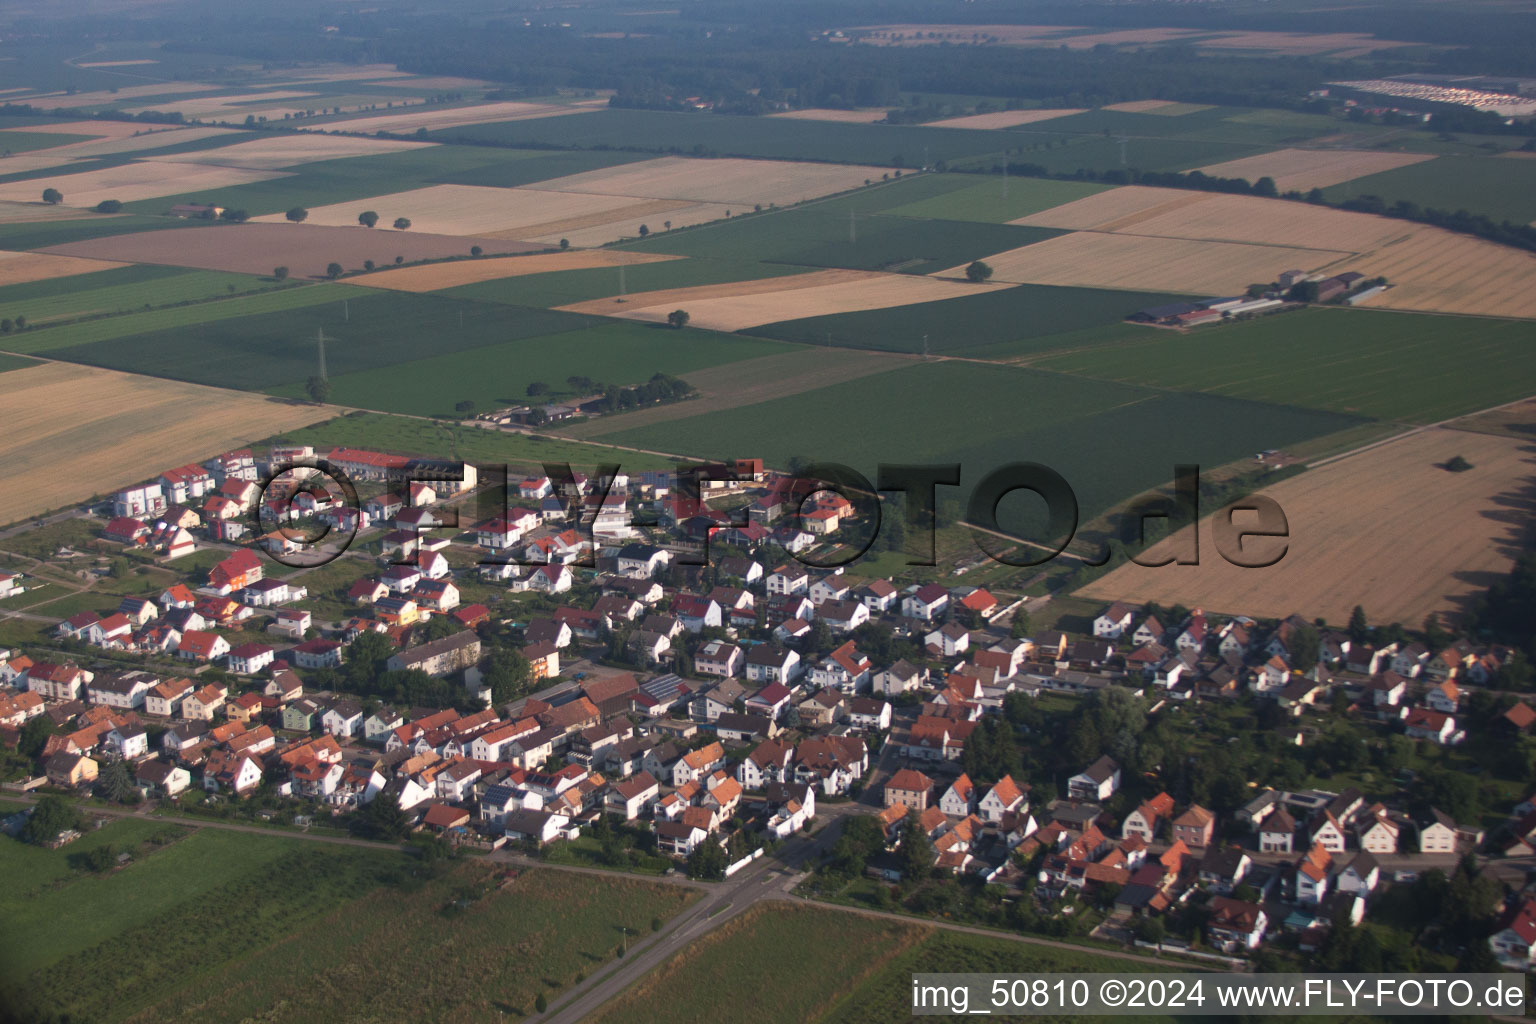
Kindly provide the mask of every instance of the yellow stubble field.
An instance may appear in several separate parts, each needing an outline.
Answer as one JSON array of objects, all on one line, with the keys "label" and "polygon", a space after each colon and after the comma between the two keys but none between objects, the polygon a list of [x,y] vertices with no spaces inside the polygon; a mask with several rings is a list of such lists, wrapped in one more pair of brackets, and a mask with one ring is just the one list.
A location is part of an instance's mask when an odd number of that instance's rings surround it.
[{"label": "yellow stubble field", "polygon": [[312,134],[282,134],[212,149],[156,157],[159,162],[211,165],[262,170],[274,170],[311,162],[350,157],[371,156],[432,147],[436,143]]},{"label": "yellow stubble field", "polygon": [[424,128],[429,131],[482,124],[578,114],[607,108],[607,100],[592,100],[561,104],[506,101],[451,108],[433,105],[427,109],[361,116],[313,126],[307,130],[322,131],[340,130],[370,134],[375,132],[408,133]]},{"label": "yellow stubble field", "polygon": [[1432,159],[1434,155],[1377,151],[1288,148],[1199,168],[1201,172],[1214,176],[1246,179],[1253,182],[1264,176],[1272,177],[1280,191],[1304,191],[1314,188],[1321,188]]},{"label": "yellow stubble field", "polygon": [[271,179],[282,175],[275,172],[145,160],[108,168],[16,181],[0,185],[0,201],[32,201],[47,187],[55,188],[63,194],[65,204],[80,207],[94,206],[104,200],[112,199],[125,202],[195,192],[199,192]]},{"label": "yellow stubble field", "polygon": [[0,397],[7,411],[7,428],[0,444],[0,464],[5,465],[7,486],[0,495],[0,523],[8,523],[45,510],[64,506],[150,477],[167,468],[202,459],[267,436],[329,418],[335,411],[323,407],[283,402],[250,394],[64,363],[49,363],[0,373]]},{"label": "yellow stubble field", "polygon": [[746,204],[785,205],[863,186],[867,180],[878,181],[889,170],[868,166],[728,158],[710,159],[663,157],[556,178],[525,187],[529,189],[577,193],[594,193],[657,199],[675,199],[702,203],[739,204],[736,213],[751,208]]},{"label": "yellow stubble field", "polygon": [[11,285],[71,276],[122,267],[128,265],[123,263],[44,253],[0,250],[0,286]]},{"label": "yellow stubble field", "polygon": [[928,127],[942,127],[990,130],[1011,128],[1086,112],[1086,108],[1067,108],[1063,109],[1047,109],[1004,111],[971,115],[928,122]]},{"label": "yellow stubble field", "polygon": [[[1517,519],[1510,505],[1530,510],[1530,481],[1536,469],[1536,448],[1526,439],[1430,427],[1284,480],[1262,491],[1283,508],[1289,525],[1289,551],[1271,568],[1239,568],[1216,552],[1208,520],[1200,524],[1200,565],[1151,568],[1130,564],[1117,569],[1079,591],[1080,596],[1108,600],[1172,603],[1258,617],[1282,617],[1293,612],[1342,624],[1359,603],[1373,620],[1416,626],[1431,612],[1455,615],[1497,576],[1508,571],[1519,548]],[[1185,532],[1149,549],[1148,562],[1188,541]],[[1474,468],[1455,474],[1439,466],[1459,454]]]},{"label": "yellow stubble field", "polygon": [[568,270],[588,269],[667,261],[683,257],[618,250],[572,250],[558,253],[537,253],[521,256],[447,262],[394,269],[344,279],[347,285],[420,293],[492,280]]}]

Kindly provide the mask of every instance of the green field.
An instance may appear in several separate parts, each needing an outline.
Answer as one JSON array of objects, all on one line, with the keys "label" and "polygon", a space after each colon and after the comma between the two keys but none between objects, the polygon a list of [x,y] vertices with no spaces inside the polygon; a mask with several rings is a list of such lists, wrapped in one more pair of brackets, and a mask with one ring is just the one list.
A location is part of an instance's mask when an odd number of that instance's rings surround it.
[{"label": "green field", "polygon": [[135,265],[92,273],[0,287],[0,318],[12,319],[23,315],[30,324],[139,310],[146,306],[161,306],[297,285],[251,275],[150,265]]},{"label": "green field", "polygon": [[252,216],[283,212],[295,206],[313,207],[413,189],[440,183],[483,184],[505,186],[520,185],[634,160],[634,155],[606,152],[559,153],[546,150],[517,150],[478,146],[436,146],[368,156],[339,158],[298,165],[286,176],[243,185],[126,203],[124,208],[133,213],[158,214],[181,202],[208,202],[245,210]]},{"label": "green field", "polygon": [[804,120],[626,109],[606,109],[579,115],[497,123],[445,129],[429,133],[431,139],[448,142],[462,140],[511,146],[527,144],[576,148],[607,147],[669,153],[813,160],[897,167],[917,167],[934,162],[1001,152],[1011,141],[1000,134],[963,129],[829,123]]},{"label": "green field", "polygon": [[100,137],[87,134],[71,134],[29,131],[22,129],[7,129],[0,132],[0,171],[4,170],[3,157],[11,155],[56,147],[79,142],[83,142]]},{"label": "green field", "polygon": [[[599,440],[713,459],[759,455],[771,465],[784,466],[793,458],[844,463],[874,479],[879,462],[962,463],[962,497],[993,468],[1016,461],[1041,462],[1063,475],[1075,492],[1084,523],[1124,499],[1168,482],[1175,462],[1217,466],[1350,427],[1361,421],[1347,415],[1236,400],[1214,395],[1169,392],[1001,366],[947,360],[921,364],[741,408],[599,435]],[[1043,509],[1019,496],[1005,500],[999,515],[1005,527],[1027,537],[1043,534]],[[828,425],[827,409],[835,409],[843,430]]]},{"label": "green field", "polygon": [[625,293],[729,283],[806,272],[814,268],[739,260],[694,258],[625,266],[621,275],[620,268],[610,267],[561,271],[504,278],[440,290],[434,294],[446,297],[533,307],[552,307],[617,295]]},{"label": "green field", "polygon": [[209,222],[154,216],[110,215],[93,215],[50,221],[29,221],[10,224],[0,224],[0,248],[12,250],[32,250],[77,241],[150,230],[203,226]]},{"label": "green field", "polygon": [[[420,360],[404,361],[359,372],[332,375],[330,401],[340,404],[417,415],[454,415],[457,402],[471,399],[480,411],[529,402],[525,389],[533,382],[546,383],[551,390],[541,401],[556,401],[574,394],[566,379],[573,375],[596,376],[602,384],[628,385],[641,383],[658,372],[674,375],[787,350],[781,343],[695,330],[679,332],[663,325],[609,322],[586,328],[431,355]],[[269,389],[276,395],[303,398],[303,382]]]},{"label": "green field", "polygon": [[898,307],[792,320],[751,328],[744,333],[813,344],[830,344],[841,346],[921,353],[926,335],[928,351],[934,354],[1010,342],[1008,355],[1059,347],[1053,335],[1090,328],[1108,328],[1118,325],[1127,312],[1176,300],[1176,296],[1153,293],[1032,285],[1023,285],[979,292],[974,295]]},{"label": "green field", "polygon": [[1311,309],[1238,324],[1214,326],[1179,335],[1142,329],[1140,339],[1044,357],[1032,366],[1105,379],[1304,406],[1369,417],[1425,423],[1511,401],[1536,392],[1536,340],[1529,322],[1339,309]]},{"label": "green field", "polygon": [[[0,937],[0,979],[8,1010],[84,1020],[242,1020],[258,1005],[277,1019],[298,1021],[383,1016],[407,1002],[433,1020],[529,1010],[538,991],[555,992],[612,958],[624,925],[636,935],[684,907],[693,894],[684,888],[628,880],[610,881],[551,871],[533,871],[499,889],[488,867],[470,861],[425,880],[411,860],[392,850],[338,846],[208,828],[191,832],[159,821],[129,820],[114,823],[56,852],[0,838],[0,864],[8,881],[0,901],[8,925]],[[137,851],[128,867],[95,875],[81,867],[82,855],[102,843]],[[146,844],[157,833],[169,844]]]},{"label": "green field", "polygon": [[689,256],[788,263],[807,266],[894,271],[923,274],[949,268],[990,254],[1030,244],[1063,233],[1049,229],[879,215],[852,216],[832,204],[817,203],[713,224],[625,245],[636,250]]},{"label": "green field", "polygon": [[662,457],[610,448],[602,445],[518,433],[462,427],[456,428],[430,421],[378,413],[354,413],[271,439],[273,443],[313,445],[318,452],[337,446],[363,447],[396,453],[441,458],[456,458],[484,465],[511,464],[530,468],[544,461],[567,462],[575,468],[589,469],[598,463],[617,462],[630,472],[670,469],[675,463]]},{"label": "green field", "polygon": [[1434,159],[1359,178],[1324,190],[1325,197],[1334,202],[1360,196],[1373,195],[1382,198],[1388,205],[1405,200],[1423,207],[1451,211],[1464,210],[1500,221],[1524,224],[1536,221],[1536,156],[1493,157],[1445,155]]},{"label": "green field", "polygon": [[[738,1024],[861,1024],[902,1020],[911,1015],[911,974],[928,971],[1017,973],[1146,971],[1148,967],[1107,955],[1051,948],[1043,945],[937,929],[919,922],[872,917],[811,906],[778,904],[758,907],[725,924],[667,962],[606,1006],[592,1019],[598,1024],[617,1024],[622,1021],[674,1021],[680,1024],[709,1024],[726,1018]],[[1065,1020],[1049,1017],[999,1019],[1046,1021]]]},{"label": "green field", "polygon": [[220,330],[215,325],[228,320],[255,319],[282,311],[301,321],[312,340],[317,319],[294,311],[309,307],[335,306],[315,316],[344,318],[343,300],[352,305],[358,301],[359,291],[348,286],[335,284],[306,284],[301,287],[287,287],[249,296],[238,296],[214,302],[168,307],[156,310],[27,330],[6,339],[6,346],[16,352],[53,354],[56,350],[75,347],[87,348],[106,341],[149,333],[188,331],[201,337],[204,332]]},{"label": "green field", "polygon": [[553,311],[444,299],[436,296],[346,289],[345,304],[332,302],[299,309],[192,324],[51,350],[52,357],[122,370],[225,387],[258,390],[303,383],[318,370],[316,330],[325,331],[327,370],[335,377],[412,361],[430,354],[441,355],[581,328],[598,322],[593,318]]},{"label": "green field", "polygon": [[1032,178],[1003,179],[1000,175],[978,178],[975,183],[948,193],[899,206],[889,211],[892,215],[990,223],[1001,223],[1028,216],[1105,190],[1108,186],[1079,182]]},{"label": "green field", "polygon": [[394,1020],[406,1006],[415,1018],[428,1021],[482,1021],[517,1019],[532,1012],[540,992],[552,998],[579,978],[609,969],[628,929],[630,945],[649,933],[652,918],[668,919],[686,906],[695,893],[683,887],[636,880],[599,878],[553,870],[530,870],[500,888],[490,866],[471,862],[454,868],[438,879],[401,890],[377,889],[344,906],[318,906],[313,916],[269,939],[245,957],[222,955],[189,960],[182,975],[138,1002],[109,1011],[111,1019],[206,1024],[247,1022],[256,1011],[267,1019],[285,1021]]}]

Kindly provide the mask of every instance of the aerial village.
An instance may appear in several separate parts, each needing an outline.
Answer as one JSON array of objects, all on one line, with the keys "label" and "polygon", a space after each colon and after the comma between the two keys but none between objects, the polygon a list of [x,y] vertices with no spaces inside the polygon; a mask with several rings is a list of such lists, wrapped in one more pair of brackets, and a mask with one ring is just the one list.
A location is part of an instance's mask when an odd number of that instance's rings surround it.
[{"label": "aerial village", "polygon": [[[619,827],[631,859],[659,858],[704,877],[722,877],[787,838],[856,815],[878,839],[858,856],[864,882],[894,887],[915,871],[970,880],[1002,898],[1092,923],[1093,935],[1231,961],[1275,943],[1315,951],[1340,921],[1361,922],[1370,901],[1435,869],[1450,875],[1467,855],[1536,856],[1536,794],[1509,809],[1509,824],[1495,830],[1404,794],[1421,790],[1206,785],[1212,807],[1174,796],[1193,770],[1117,760],[1118,735],[1090,745],[1053,783],[1003,770],[1019,760],[996,752],[1041,728],[1037,712],[1121,714],[1190,736],[1223,731],[1220,715],[1256,706],[1266,748],[1299,758],[1328,735],[1330,718],[1412,750],[1453,748],[1470,734],[1520,736],[1536,725],[1536,709],[1509,701],[1469,725],[1468,703],[1493,684],[1509,651],[1454,641],[1441,646],[1319,627],[1298,615],[1276,623],[1111,603],[1080,633],[1031,629],[1022,596],[1005,604],[982,586],[906,584],[804,565],[796,555],[834,550],[857,522],[854,503],[740,459],[686,498],[672,473],[618,474],[605,491],[580,474],[510,480],[506,511],[478,522],[463,516],[478,485],[474,471],[376,451],[295,447],[236,452],[169,471],[73,514],[95,535],[91,550],[52,553],[90,565],[121,557],[168,568],[201,560],[160,592],[69,616],[38,649],[0,651],[0,743],[35,753],[7,789],[90,795],[110,776],[131,779],[132,799],[212,814],[261,801],[260,819],[297,825],[378,817],[465,849],[546,852]],[[1505,966],[1526,969],[1536,955],[1536,903],[1513,884],[1489,952]],[[297,570],[288,561],[316,525],[355,537],[335,559]],[[294,465],[320,458],[358,485],[355,503]],[[341,601],[311,593],[339,565],[352,567]],[[0,596],[40,585],[31,572],[0,572]],[[465,594],[522,595],[498,612]],[[709,562],[687,556],[707,539]]]}]

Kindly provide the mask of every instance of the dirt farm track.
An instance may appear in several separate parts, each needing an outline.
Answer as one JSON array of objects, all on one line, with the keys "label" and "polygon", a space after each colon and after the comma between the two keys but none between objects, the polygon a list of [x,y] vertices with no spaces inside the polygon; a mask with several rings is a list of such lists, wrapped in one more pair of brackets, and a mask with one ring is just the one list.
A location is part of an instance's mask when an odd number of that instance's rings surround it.
[{"label": "dirt farm track", "polygon": [[[1212,611],[1280,618],[1296,611],[1343,624],[1358,602],[1374,622],[1399,622],[1416,629],[1431,611],[1455,618],[1467,602],[1509,569],[1518,553],[1521,527],[1536,508],[1536,443],[1526,439],[1431,427],[1277,483],[1263,492],[1280,504],[1289,522],[1290,546],[1284,558],[1272,568],[1246,569],[1231,565],[1216,551],[1207,520],[1200,524],[1200,565],[1153,568],[1126,564],[1080,591],[1081,596],[1109,600],[1178,602]],[[1149,549],[1147,560],[1152,561],[1188,536],[1186,531]],[[1474,467],[1458,474],[1439,465],[1460,454]]]}]

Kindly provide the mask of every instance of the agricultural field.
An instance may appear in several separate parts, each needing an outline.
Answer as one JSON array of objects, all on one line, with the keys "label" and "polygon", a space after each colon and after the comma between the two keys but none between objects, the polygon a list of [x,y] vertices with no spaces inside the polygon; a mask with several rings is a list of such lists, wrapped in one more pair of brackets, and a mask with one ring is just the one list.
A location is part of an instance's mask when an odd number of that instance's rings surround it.
[{"label": "agricultural field", "polygon": [[117,262],[57,255],[14,251],[0,251],[0,287],[63,278],[118,268],[122,265]]},{"label": "agricultural field", "polygon": [[1067,108],[1063,109],[1037,109],[1002,111],[975,114],[927,122],[931,127],[963,128],[977,130],[989,130],[1013,128],[1083,113],[1086,108]]},{"label": "agricultural field", "polygon": [[1204,391],[1258,401],[1297,405],[1400,422],[1432,423],[1536,393],[1536,360],[1531,359],[1532,332],[1529,323],[1512,320],[1430,317],[1387,312],[1316,308],[1234,324],[1214,325],[1179,334],[1142,327],[1126,327],[1124,340],[1036,358],[1029,364],[1037,368],[1157,387]]},{"label": "agricultural field", "polygon": [[853,109],[803,108],[768,115],[775,118],[798,120],[807,120],[846,124],[870,124],[884,120],[888,113],[887,108]]},{"label": "agricultural field", "polygon": [[72,134],[20,129],[0,129],[0,169],[4,168],[6,159],[15,155],[78,143],[92,141],[93,136],[88,134]]},{"label": "agricultural field", "polygon": [[[454,415],[457,403],[471,400],[479,411],[526,403],[529,384],[543,382],[551,388],[543,401],[558,401],[573,394],[566,378],[577,375],[595,376],[602,384],[627,385],[642,383],[658,372],[676,376],[700,369],[776,354],[789,347],[777,342],[692,330],[680,335],[671,329],[624,323],[604,323],[592,327],[498,343],[457,351],[439,351],[426,358],[403,361],[351,373],[332,372],[330,401],[338,404],[423,416]],[[298,380],[268,389],[278,396],[303,398],[305,382]]]},{"label": "agricultural field", "polygon": [[30,325],[39,326],[51,321],[128,312],[146,307],[197,301],[284,287],[271,279],[245,275],[136,264],[71,277],[55,278],[0,287],[0,320],[24,317]]},{"label": "agricultural field", "polygon": [[[925,939],[930,930],[918,924],[849,914],[804,905],[758,905],[723,925],[665,963],[606,1006],[593,1019],[598,1024],[665,1019],[683,1024],[705,1024],[726,1015],[742,1024],[798,1024],[816,1019],[883,965]],[[851,947],[861,951],[856,963],[850,963],[845,953]]]},{"label": "agricultural field", "polygon": [[184,464],[276,432],[326,418],[325,409],[58,362],[0,373],[0,391],[9,414],[3,454],[10,485],[0,500],[0,522],[9,523],[44,510],[58,508],[144,479],[170,466]]},{"label": "agricultural field", "polygon": [[[589,268],[496,279],[442,290],[442,296],[526,306],[549,307],[606,299],[610,302],[600,311],[605,314],[620,305],[616,300],[632,293],[750,281],[805,273],[810,268],[787,265],[724,259],[688,259],[626,250],[610,249],[564,254],[575,257],[591,257]],[[557,255],[536,255],[516,257],[513,261],[558,259]],[[637,257],[641,262],[625,263],[624,257]],[[354,283],[365,283],[367,277],[354,279]]]},{"label": "agricultural field", "polygon": [[457,129],[488,123],[502,123],[587,113],[606,108],[606,100],[561,103],[543,103],[510,101],[451,107],[436,106],[424,111],[405,110],[381,114],[370,114],[325,122],[320,130],[339,130],[372,134],[382,132],[398,134]]},{"label": "agricultural field", "polygon": [[43,187],[51,187],[62,193],[64,204],[81,208],[93,207],[105,200],[127,202],[195,192],[203,193],[275,177],[280,172],[144,160],[92,170],[60,173],[43,178],[0,183],[0,200],[23,201],[35,199]]},{"label": "agricultural field", "polygon": [[621,308],[606,299],[560,307],[572,312],[595,313],[652,324],[665,324],[669,315],[680,307],[690,314],[690,325],[721,331],[740,331],[782,319],[790,310],[809,318],[970,297],[1005,286],[845,270],[825,270],[792,276],[630,295]]},{"label": "agricultural field", "polygon": [[955,283],[957,297],[888,309],[805,317],[753,327],[748,333],[790,341],[914,353],[921,353],[926,335],[928,352],[990,356],[984,347],[1009,343],[1009,356],[1052,349],[1077,342],[1075,338],[1059,339],[1059,335],[1085,330],[1119,328],[1123,317],[1140,308],[1174,301],[1176,296],[1158,292],[1125,292],[1094,289],[1027,285],[1005,288],[977,289],[974,285]]},{"label": "agricultural field", "polygon": [[[1009,939],[955,932],[912,921],[875,917],[809,905],[761,904],[716,929],[602,1008],[594,1020],[599,1024],[631,1020],[716,1021],[723,1015],[751,1024],[855,1024],[894,1020],[911,1012],[910,975],[924,971],[1023,973],[1078,971],[1145,971],[1146,966],[1104,955],[1063,950]],[[853,971],[839,953],[853,943],[862,952]],[[1004,1018],[1055,1021],[1057,1017]]]},{"label": "agricultural field", "polygon": [[283,134],[264,138],[257,138],[211,149],[160,158],[162,162],[204,164],[260,170],[277,170],[315,162],[337,159],[378,155],[434,147],[431,143],[344,136],[301,134]]},{"label": "agricultural field", "polygon": [[[1177,601],[1214,611],[1281,618],[1299,609],[1337,624],[1347,620],[1354,605],[1364,603],[1373,621],[1418,624],[1430,613],[1444,614],[1451,622],[1496,579],[1505,575],[1521,550],[1521,520],[1512,510],[1530,505],[1530,480],[1536,464],[1528,437],[1520,439],[1432,427],[1371,447],[1261,490],[1285,510],[1290,538],[1284,559],[1261,572],[1240,568],[1215,555],[1209,520],[1200,522],[1201,564],[1151,569],[1128,563],[1082,589],[1079,595],[1132,602]],[[1148,550],[1147,560],[1155,560],[1166,546],[1189,542],[1183,531]],[[1459,455],[1472,465],[1464,472],[1450,472],[1442,466]]]},{"label": "agricultural field", "polygon": [[[51,357],[223,387],[258,390],[302,383],[318,371],[317,330],[326,332],[325,358],[332,378],[416,360],[430,354],[437,356],[587,327],[598,321],[573,314],[446,299],[434,296],[347,288],[340,294],[344,301],[175,327],[50,350]],[[326,286],[335,299],[337,286]]]},{"label": "agricultural field", "polygon": [[[560,252],[527,254],[522,256],[482,258],[469,261],[456,261],[391,269],[347,279],[346,283],[358,286],[419,293],[462,288],[467,290],[457,293],[473,299],[470,286],[531,276],[565,274],[601,268],[629,267],[648,263],[677,261],[680,257],[615,250],[573,250]],[[539,305],[535,302],[517,300],[510,303],[517,305]],[[529,288],[529,295],[536,294],[538,287]]]},{"label": "agricultural field", "polygon": [[344,227],[281,223],[249,223],[171,231],[150,231],[66,243],[49,247],[48,253],[89,259],[161,264],[248,274],[272,274],[276,266],[287,266],[292,277],[324,278],[330,262],[338,262],[347,270],[365,269],[367,260],[383,267],[396,262],[469,256],[473,245],[492,255],[539,250],[543,246],[507,240],[440,235],[384,228]]},{"label": "agricultural field", "polygon": [[1340,184],[1431,159],[1429,155],[1391,152],[1326,149],[1295,149],[1287,148],[1239,160],[1203,167],[1198,170],[1213,176],[1244,179],[1253,183],[1266,176],[1271,177],[1280,191],[1306,191]]},{"label": "agricultural field", "polygon": [[1000,176],[989,176],[953,191],[892,208],[886,212],[896,216],[990,223],[1008,223],[1106,190],[1108,186],[1089,183],[1036,178],[1017,178],[1005,179]]},{"label": "agricultural field", "polygon": [[922,167],[926,148],[929,161],[947,161],[998,153],[1017,141],[1004,136],[964,129],[837,123],[815,120],[754,117],[642,110],[603,109],[578,117],[561,117],[476,125],[430,132],[428,138],[449,143],[461,140],[512,146],[528,143],[581,149],[600,144],[618,149],[756,158],[823,161],[891,167]]},{"label": "agricultural field", "polygon": [[216,190],[184,193],[124,204],[129,213],[161,214],[179,202],[210,202],[245,210],[253,217],[282,213],[296,206],[314,208],[375,195],[390,194],[436,184],[458,184],[511,187],[638,159],[636,155],[601,151],[577,152],[505,149],[484,147],[413,144],[393,151],[316,160],[293,166],[283,172],[267,172],[265,180]]},{"label": "agricultural field", "polygon": [[[640,251],[704,257],[789,263],[798,265],[925,274],[1006,249],[1036,243],[1057,233],[1051,229],[930,219],[913,219],[878,214],[865,215],[832,201],[758,215],[680,232],[657,235],[625,246]],[[884,199],[885,187],[871,191],[872,200]]]},{"label": "agricultural field", "polygon": [[26,205],[37,217],[11,218],[0,224],[0,248],[15,250],[33,250],[75,241],[156,230],[185,228],[209,223],[169,218],[129,215],[106,215],[60,207],[51,207],[36,203],[8,205],[7,212],[19,205]]},{"label": "agricultural field", "polygon": [[531,469],[545,461],[564,462],[589,472],[597,464],[619,462],[629,471],[662,470],[674,468],[674,460],[643,453],[545,435],[472,427],[380,413],[353,412],[321,423],[276,434],[265,441],[277,444],[309,444],[322,451],[337,446],[364,447],[404,454],[438,458],[452,457],[487,465],[508,464]]},{"label": "agricultural field", "polygon": [[702,160],[678,157],[665,157],[552,179],[529,186],[540,191],[613,195],[742,205],[786,206],[862,187],[883,173],[882,167],[741,159]]},{"label": "agricultural field", "polygon": [[[841,462],[873,477],[880,461],[963,463],[962,493],[999,465],[1016,461],[1040,461],[1062,474],[1076,491],[1082,521],[1092,518],[1127,497],[1166,483],[1174,461],[1219,465],[1351,427],[1361,420],[1339,414],[1248,402],[1210,395],[1175,393],[971,362],[938,360],[739,408],[595,436],[605,442],[713,459],[759,453],[769,465],[786,466],[792,458]],[[1027,537],[1043,533],[1043,511],[1018,498],[1004,502],[1000,514],[1004,526]],[[826,409],[836,409],[842,422],[861,424],[859,430],[827,430]]]},{"label": "agricultural field", "polygon": [[1366,195],[1378,196],[1390,204],[1406,200],[1422,207],[1454,211],[1462,209],[1500,221],[1508,220],[1522,225],[1536,220],[1536,160],[1516,157],[1442,155],[1423,162],[1417,162],[1355,179],[1325,190],[1325,196],[1334,201]]}]

